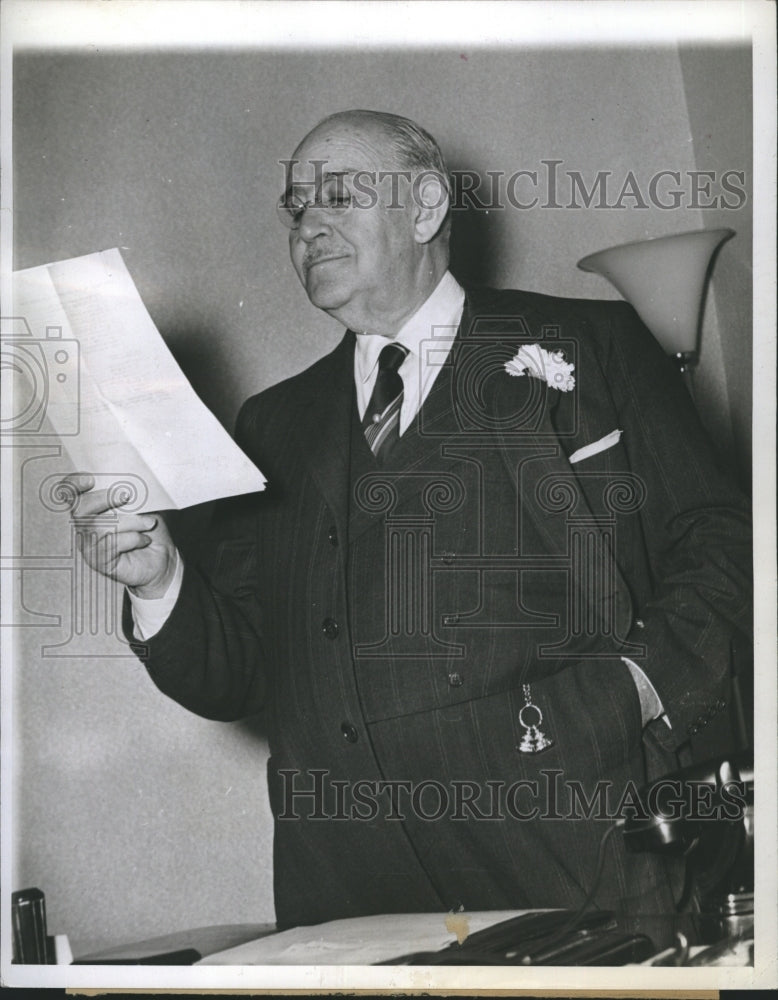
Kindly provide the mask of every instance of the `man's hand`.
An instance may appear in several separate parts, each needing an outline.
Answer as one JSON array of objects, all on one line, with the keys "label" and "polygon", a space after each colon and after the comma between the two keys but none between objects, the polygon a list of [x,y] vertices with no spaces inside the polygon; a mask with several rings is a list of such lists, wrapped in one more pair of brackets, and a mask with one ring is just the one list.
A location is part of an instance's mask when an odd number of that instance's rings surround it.
[{"label": "man's hand", "polygon": [[[110,496],[107,490],[94,491],[95,478],[88,474],[74,474],[63,479],[63,487],[77,494],[70,515],[79,532],[81,553],[87,564],[104,575],[125,585],[141,598],[154,599],[164,595],[174,575],[177,559],[177,551],[163,518],[158,514],[136,514],[121,512],[121,506],[129,497]],[[113,510],[117,520],[110,520],[105,517],[106,513]]]}]

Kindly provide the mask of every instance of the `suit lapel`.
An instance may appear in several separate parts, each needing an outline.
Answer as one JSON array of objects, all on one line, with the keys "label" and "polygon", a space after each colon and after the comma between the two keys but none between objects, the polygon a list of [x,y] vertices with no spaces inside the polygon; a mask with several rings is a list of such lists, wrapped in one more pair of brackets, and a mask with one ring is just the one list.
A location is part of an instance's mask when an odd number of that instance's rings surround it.
[{"label": "suit lapel", "polygon": [[300,403],[296,415],[298,442],[301,454],[334,516],[342,538],[346,537],[350,472],[349,467],[350,429],[354,392],[353,360],[355,339],[352,331],[347,331],[339,345],[310,372],[303,392],[294,398]]},{"label": "suit lapel", "polygon": [[[464,312],[453,348],[415,422],[401,439],[392,457],[392,466],[397,475],[398,502],[405,502],[425,487],[424,469],[440,469],[447,447],[467,443],[499,447],[512,481],[516,482],[518,456],[532,463],[534,482],[547,477],[574,477],[555,424],[555,407],[561,395],[548,389],[542,381],[528,377],[509,377],[503,366],[513,356],[522,344],[541,340],[531,307],[506,316],[482,289],[467,292]],[[542,537],[548,537],[548,513],[532,503],[523,505]],[[577,516],[593,517],[584,491],[578,490]]]}]

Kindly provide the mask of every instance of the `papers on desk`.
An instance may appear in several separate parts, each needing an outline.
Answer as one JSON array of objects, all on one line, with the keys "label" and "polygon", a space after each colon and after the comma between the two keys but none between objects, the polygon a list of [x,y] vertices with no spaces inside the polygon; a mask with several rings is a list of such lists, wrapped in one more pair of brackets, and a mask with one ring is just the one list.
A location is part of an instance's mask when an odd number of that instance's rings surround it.
[{"label": "papers on desk", "polygon": [[463,934],[471,934],[523,912],[514,910],[453,914],[390,914],[334,921],[314,927],[308,926],[298,927],[210,955],[197,965],[369,965],[387,961],[398,956],[413,952],[438,950],[461,938]]},{"label": "papers on desk", "polygon": [[90,472],[135,486],[137,501],[127,506],[135,512],[176,509],[218,498],[262,490],[266,480],[198,398],[155,327],[116,248],[111,250],[14,272],[14,314],[27,320],[29,343],[19,334],[13,339],[18,372],[39,383],[33,388],[29,409],[44,412],[72,464],[72,471]]}]

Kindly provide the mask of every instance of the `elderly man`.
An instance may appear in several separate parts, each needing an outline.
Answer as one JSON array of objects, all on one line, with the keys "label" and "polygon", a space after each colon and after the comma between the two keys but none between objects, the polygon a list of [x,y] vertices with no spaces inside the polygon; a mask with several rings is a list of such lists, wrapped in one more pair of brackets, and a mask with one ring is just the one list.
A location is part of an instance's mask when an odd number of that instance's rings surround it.
[{"label": "elderly man", "polygon": [[[672,910],[678,872],[649,855],[628,854],[619,836],[601,843],[615,816],[635,806],[635,788],[677,763],[676,751],[725,704],[730,637],[749,626],[749,546],[747,505],[720,471],[683,386],[653,339],[626,304],[563,300],[524,292],[462,289],[448,270],[449,190],[444,163],[434,139],[407,118],[352,110],[331,116],[316,126],[286,163],[288,185],[279,205],[296,271],[312,303],[348,328],[340,345],[305,371],[245,402],[238,419],[236,439],[268,477],[267,492],[220,504],[204,553],[178,552],[161,517],[120,514],[119,530],[85,553],[90,563],[128,587],[127,630],[157,687],[199,715],[229,721],[268,708],[276,907],[279,927],[382,912],[577,906],[594,890],[596,903],[649,914]],[[109,504],[85,476],[77,516],[87,521]]]}]

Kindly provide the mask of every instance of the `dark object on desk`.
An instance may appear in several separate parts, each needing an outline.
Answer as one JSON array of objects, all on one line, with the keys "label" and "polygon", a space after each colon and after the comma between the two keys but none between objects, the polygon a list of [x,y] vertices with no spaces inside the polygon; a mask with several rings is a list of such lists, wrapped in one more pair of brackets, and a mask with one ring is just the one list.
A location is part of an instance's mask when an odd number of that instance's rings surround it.
[{"label": "dark object on desk", "polygon": [[742,825],[749,805],[753,806],[753,751],[745,750],[726,758],[715,758],[664,776],[639,793],[644,813],[626,818],[623,832],[625,844],[630,851],[660,851],[676,849],[684,852],[695,846],[702,835],[714,828],[727,829],[733,824]]},{"label": "dark object on desk", "polygon": [[655,951],[652,941],[645,934],[631,934],[619,929],[615,914],[611,911],[596,910],[578,916],[576,911],[558,910],[523,914],[469,935],[462,944],[454,943],[437,952],[421,952],[403,956],[380,964],[459,965],[591,965],[614,966],[645,960]]},{"label": "dark object on desk", "polygon": [[[565,930],[566,925],[570,923],[574,915],[574,911],[564,910],[551,910],[532,913],[527,913],[498,923],[468,936],[461,944],[453,943],[448,948],[453,951],[503,951],[507,953],[518,945],[525,945],[531,941],[545,941]],[[595,910],[584,914],[578,926],[588,930],[616,926],[614,912],[609,910]]]},{"label": "dark object on desk", "polygon": [[569,941],[561,942],[555,946],[523,956],[521,960],[522,965],[583,966],[619,966],[643,961],[651,956],[655,950],[653,943],[646,935],[625,933],[618,930],[607,930],[591,932],[579,931],[574,932]]},{"label": "dark object on desk", "polygon": [[655,951],[653,943],[646,935],[625,933],[615,930],[579,930],[553,944],[544,945],[541,941],[536,948],[518,948],[503,954],[475,950],[451,952],[442,955],[428,964],[445,965],[554,966],[618,966],[642,961],[650,957]]},{"label": "dark object on desk", "polygon": [[216,925],[196,928],[108,949],[82,956],[74,960],[73,965],[192,965],[210,955],[276,932],[275,924],[258,924]]},{"label": "dark object on desk", "polygon": [[195,949],[182,949],[177,951],[173,951],[141,957],[113,958],[88,958],[74,959],[72,965],[117,965],[121,966],[134,965],[192,966],[204,957]]},{"label": "dark object on desk", "polygon": [[754,785],[753,750],[745,750],[725,758],[716,758],[666,776],[639,793],[647,816],[628,818],[623,829],[627,849],[682,853],[686,856],[690,884],[694,886],[699,902],[698,932],[702,941],[710,943],[724,937],[741,937],[753,932],[754,846]]},{"label": "dark object on desk", "polygon": [[13,932],[12,951],[12,962],[18,964],[55,964],[54,939],[47,935],[45,896],[41,890],[33,887],[12,893],[12,928]]}]

